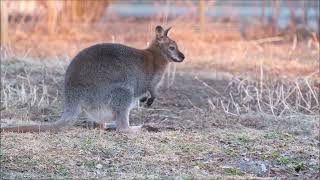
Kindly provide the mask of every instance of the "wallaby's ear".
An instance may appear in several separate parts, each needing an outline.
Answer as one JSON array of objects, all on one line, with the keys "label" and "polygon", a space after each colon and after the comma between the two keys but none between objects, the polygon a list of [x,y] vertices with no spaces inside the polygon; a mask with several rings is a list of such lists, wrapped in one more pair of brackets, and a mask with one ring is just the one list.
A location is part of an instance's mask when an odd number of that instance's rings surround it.
[{"label": "wallaby's ear", "polygon": [[169,31],[172,27],[170,27],[164,31],[164,36],[167,36]]},{"label": "wallaby's ear", "polygon": [[164,34],[164,29],[159,25],[157,26],[156,26],[155,30],[156,34],[156,38],[159,40],[161,40],[163,38]]}]

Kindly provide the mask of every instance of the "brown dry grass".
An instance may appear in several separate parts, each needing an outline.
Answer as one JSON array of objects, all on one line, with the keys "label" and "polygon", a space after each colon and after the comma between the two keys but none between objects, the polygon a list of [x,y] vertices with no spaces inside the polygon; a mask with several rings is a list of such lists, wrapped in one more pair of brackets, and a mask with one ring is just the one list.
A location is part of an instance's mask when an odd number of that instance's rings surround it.
[{"label": "brown dry grass", "polygon": [[[232,178],[280,177],[315,178],[319,177],[319,54],[319,42],[311,36],[305,40],[290,38],[295,36],[281,36],[282,40],[275,42],[269,42],[270,38],[250,41],[243,39],[238,29],[231,24],[208,23],[207,32],[200,34],[192,22],[168,21],[168,25],[175,25],[170,36],[177,40],[180,48],[187,58],[184,63],[171,67],[171,72],[167,76],[159,98],[151,108],[136,107],[131,115],[132,124],[145,124],[157,128],[160,132],[145,132],[135,135],[120,134],[115,132],[105,132],[78,127],[56,134],[45,133],[37,134],[21,134],[9,133],[1,134],[1,177],[18,179],[25,178],[35,179],[44,178],[77,178],[162,179],[169,178],[192,179],[205,179],[217,177]],[[61,109],[63,75],[69,60],[81,49],[97,42],[118,42],[144,49],[151,38],[155,24],[160,20],[140,21],[123,20],[95,28],[83,26],[81,30],[70,29],[67,33],[59,33],[48,36],[40,25],[35,32],[28,32],[17,29],[11,31],[11,47],[1,50],[1,125],[29,123],[52,122],[59,118]],[[261,166],[265,166],[265,172]]]}]

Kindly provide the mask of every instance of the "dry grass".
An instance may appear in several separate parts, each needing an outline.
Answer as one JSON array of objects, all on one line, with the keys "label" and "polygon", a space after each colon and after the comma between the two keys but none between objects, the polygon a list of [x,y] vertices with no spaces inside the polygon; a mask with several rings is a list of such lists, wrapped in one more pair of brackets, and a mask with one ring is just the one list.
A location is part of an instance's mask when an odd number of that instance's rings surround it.
[{"label": "dry grass", "polygon": [[222,107],[225,112],[232,115],[237,116],[244,113],[253,112],[259,112],[273,115],[274,117],[285,116],[298,113],[315,115],[319,113],[319,104],[318,100],[319,94],[319,88],[313,84],[310,84],[308,77],[299,79],[293,82],[285,82],[282,80],[264,81],[261,75],[261,81],[256,81],[248,79],[236,78],[230,81],[223,94],[219,93],[212,87],[203,81],[201,81],[205,87],[207,87],[219,95],[208,100],[212,108]]},{"label": "dry grass", "polygon": [[[252,29],[263,34],[249,41],[244,39],[236,23],[208,23],[204,33],[199,33],[194,19],[189,17],[180,17],[164,22],[163,17],[140,21],[126,19],[110,19],[106,25],[100,24],[95,27],[89,26],[79,26],[66,32],[47,35],[44,25],[40,24],[28,31],[21,28],[10,29],[11,48],[1,49],[1,126],[16,124],[51,122],[59,118],[61,109],[63,76],[68,62],[79,50],[95,43],[106,42],[122,43],[144,49],[153,36],[153,29],[156,24],[174,25],[170,36],[177,40],[180,48],[187,58],[185,63],[170,67],[172,74],[168,73],[160,95],[151,108],[138,107],[134,109],[130,117],[132,124],[147,124],[160,132],[146,131],[136,135],[129,135],[112,132],[105,132],[78,127],[56,134],[45,133],[37,134],[25,134],[7,133],[1,134],[0,175],[5,178],[25,179],[58,178],[161,179],[175,178],[179,179],[244,178],[283,177],[315,179],[319,177],[319,83],[319,40],[312,34],[304,39],[296,38],[298,35],[290,34],[271,37],[260,28]],[[87,119],[81,116],[81,120]]]},{"label": "dry grass", "polygon": [[[319,151],[318,147],[319,135],[318,131],[319,125],[317,111],[319,107],[317,98],[319,90],[308,77],[301,77],[302,81],[268,80],[265,75],[263,80],[249,77],[243,78],[226,73],[203,71],[199,72],[196,68],[190,71],[188,65],[180,65],[176,70],[175,79],[172,85],[172,76],[166,76],[167,80],[161,90],[161,95],[150,109],[141,107],[134,110],[131,116],[132,124],[146,124],[159,130],[161,132],[145,132],[135,135],[120,134],[115,132],[105,132],[78,127],[56,134],[45,133],[37,134],[26,134],[6,133],[1,135],[1,177],[18,179],[25,178],[99,178],[103,177],[124,179],[139,178],[155,179],[160,178],[195,178],[199,179],[221,177],[227,178],[262,177],[298,177],[313,178],[319,175]],[[36,60],[25,57],[8,56],[1,63],[1,117],[2,125],[29,123],[29,119],[34,123],[54,121],[59,117],[61,109],[61,94],[64,71],[68,61],[42,60]]]}]

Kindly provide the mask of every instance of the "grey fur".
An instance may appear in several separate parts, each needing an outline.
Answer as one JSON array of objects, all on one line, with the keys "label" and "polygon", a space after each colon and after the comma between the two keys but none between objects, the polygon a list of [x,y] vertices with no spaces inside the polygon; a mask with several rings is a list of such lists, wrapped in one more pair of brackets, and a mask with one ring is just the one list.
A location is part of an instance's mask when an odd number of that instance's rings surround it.
[{"label": "grey fur", "polygon": [[145,99],[146,103],[150,106],[158,95],[157,90],[169,62],[182,62],[185,56],[179,51],[175,42],[167,37],[168,30],[165,32],[161,26],[156,26],[156,38],[147,49],[141,50],[118,44],[109,44],[111,43],[98,44],[87,48],[78,53],[71,62],[66,71],[64,87],[64,109],[61,119],[52,125],[58,128],[74,124],[78,115],[82,110],[85,111],[89,118],[101,124],[105,124],[112,119],[115,124],[111,124],[109,127],[116,127],[117,130],[126,130],[130,129],[129,122],[129,112],[139,99],[145,97],[148,92],[152,95],[149,99]]}]

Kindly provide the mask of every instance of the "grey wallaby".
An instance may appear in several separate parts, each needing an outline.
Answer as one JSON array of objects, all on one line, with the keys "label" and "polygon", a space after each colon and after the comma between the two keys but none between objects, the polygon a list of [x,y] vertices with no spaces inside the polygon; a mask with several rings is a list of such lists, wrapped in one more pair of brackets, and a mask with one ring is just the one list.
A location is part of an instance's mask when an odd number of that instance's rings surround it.
[{"label": "grey wallaby", "polygon": [[[76,55],[68,67],[65,75],[64,90],[64,107],[61,119],[51,124],[8,127],[1,128],[1,132],[32,132],[51,131],[55,132],[60,131],[63,127],[67,127],[74,124],[80,112],[84,111],[90,119],[98,123],[104,128],[114,128],[120,131],[137,131],[142,126],[129,126],[129,115],[130,111],[139,100],[150,106],[158,95],[157,90],[167,67],[170,62],[182,62],[185,57],[179,50],[176,42],[168,37],[169,28],[165,30],[160,26],[155,27],[156,36],[148,48],[142,50],[129,47],[124,45],[107,43],[94,45],[83,50]],[[113,120],[113,123],[107,123],[108,120]],[[149,91],[151,97],[146,96]]]}]

